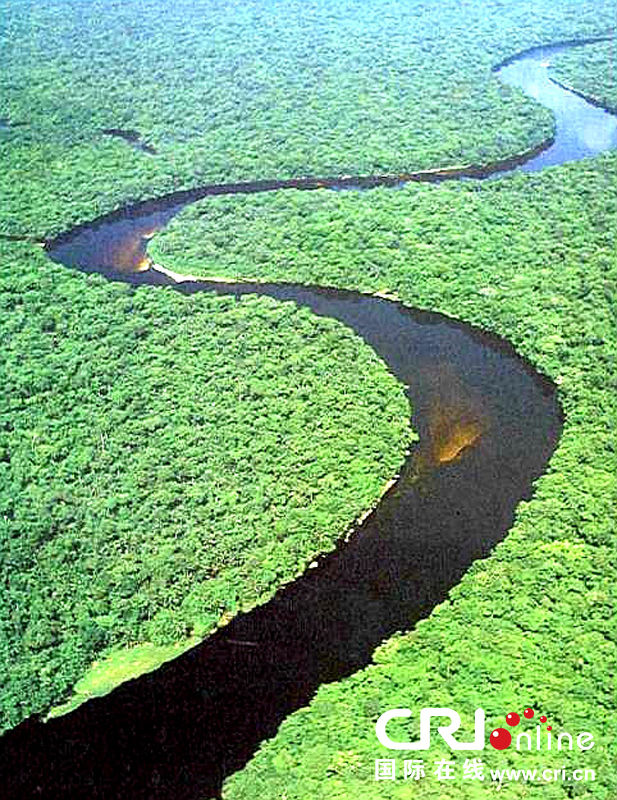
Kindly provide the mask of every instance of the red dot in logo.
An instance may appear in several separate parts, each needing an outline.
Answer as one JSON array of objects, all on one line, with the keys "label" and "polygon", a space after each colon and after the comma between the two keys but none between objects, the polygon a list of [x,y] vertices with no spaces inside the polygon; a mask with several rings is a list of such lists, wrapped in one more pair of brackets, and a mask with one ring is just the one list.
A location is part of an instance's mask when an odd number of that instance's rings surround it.
[{"label": "red dot in logo", "polygon": [[523,713],[525,718],[529,719],[533,718],[534,714],[534,710],[531,708],[526,708]]},{"label": "red dot in logo", "polygon": [[519,724],[520,720],[520,718],[518,714],[514,712],[513,712],[506,714],[506,720],[507,724],[511,726],[515,726]]},{"label": "red dot in logo", "polygon": [[549,731],[553,730],[552,729],[552,726],[547,726],[546,730]]},{"label": "red dot in logo", "polygon": [[543,715],[539,717],[539,719],[541,723],[545,723],[547,721],[547,717]]},{"label": "red dot in logo", "polygon": [[509,747],[512,740],[511,734],[505,728],[496,728],[491,734],[489,740],[491,745],[498,750],[503,750]]}]

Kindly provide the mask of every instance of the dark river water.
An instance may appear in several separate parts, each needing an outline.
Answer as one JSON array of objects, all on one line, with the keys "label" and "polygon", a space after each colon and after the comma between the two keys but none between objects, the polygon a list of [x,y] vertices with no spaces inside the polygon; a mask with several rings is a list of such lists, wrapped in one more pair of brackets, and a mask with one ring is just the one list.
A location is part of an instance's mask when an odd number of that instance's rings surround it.
[{"label": "dark river water", "polygon": [[440,315],[407,308],[396,302],[353,292],[284,284],[216,283],[183,280],[151,266],[145,250],[147,239],[187,203],[209,195],[290,189],[361,188],[404,181],[486,177],[515,168],[529,171],[594,154],[615,145],[615,118],[549,81],[544,64],[557,48],[526,52],[498,70],[499,78],[523,89],[557,113],[556,141],[527,155],[486,166],[406,175],[276,181],[205,187],[125,209],[70,232],[47,246],[49,257],[66,265],[138,284],[168,284],[183,292],[210,291],[228,295],[261,294],[310,308],[316,314],[338,319],[358,333],[406,387],[420,441],[403,466],[399,478],[351,537],[297,580],[279,590],[270,602],[238,617],[191,651],[65,716],[45,723],[31,718],[1,738],[0,798],[203,798],[219,796],[224,778],[244,765],[263,739],[273,736],[282,720],[295,709],[307,705],[320,684],[347,676],[368,664],[375,647],[397,630],[408,630],[442,600],[474,561],[489,554],[511,527],[516,504],[532,495],[533,482],[543,473],[559,439],[563,421],[554,386],[515,353],[508,343]]}]

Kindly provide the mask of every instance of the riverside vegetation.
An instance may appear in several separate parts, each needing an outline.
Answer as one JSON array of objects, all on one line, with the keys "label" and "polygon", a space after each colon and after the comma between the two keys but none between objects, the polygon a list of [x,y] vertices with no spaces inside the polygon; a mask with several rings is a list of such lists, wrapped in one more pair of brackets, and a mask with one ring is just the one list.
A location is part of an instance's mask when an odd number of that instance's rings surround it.
[{"label": "riverside vegetation", "polygon": [[563,52],[555,56],[551,61],[551,74],[558,80],[603,107],[617,113],[617,72],[615,68],[615,40],[589,45],[581,51],[572,50]]},{"label": "riverside vegetation", "polygon": [[330,549],[356,517],[375,503],[386,481],[395,473],[411,440],[408,424],[409,407],[402,388],[363,342],[340,324],[265,298],[182,297],[172,290],[144,291],[77,274],[50,263],[34,245],[1,243],[3,270],[0,295],[4,359],[0,451],[1,553],[4,591],[0,608],[1,719],[3,728],[58,701],[103,652],[145,642],[166,647],[139,649],[131,666],[121,652],[107,667],[108,675],[93,674],[92,691],[177,654],[189,636],[203,636],[235,612],[268,598],[280,584],[295,577],[316,554]]},{"label": "riverside vegetation", "polygon": [[[0,133],[0,233],[46,237],[130,202],[205,183],[307,175],[392,173],[499,159],[531,148],[552,134],[551,114],[524,95],[501,84],[490,70],[494,64],[523,48],[551,41],[602,34],[615,23],[613,0],[552,2],[524,0],[467,4],[463,15],[457,0],[434,4],[419,2],[309,2],[252,0],[239,6],[211,0],[180,0],[172,5],[154,0],[130,0],[124,3],[14,0],[4,9],[3,71],[0,114],[9,124]],[[159,153],[154,157],[102,132],[111,129],[137,131]]]},{"label": "riverside vegetation", "polygon": [[[617,462],[614,426],[617,380],[617,154],[529,175],[513,175],[493,181],[339,193],[282,192],[248,197],[209,198],[188,208],[156,237],[149,249],[154,259],[181,272],[321,284],[396,294],[407,304],[437,310],[504,336],[559,385],[567,424],[549,473],[539,480],[534,499],[521,505],[513,531],[490,559],[474,566],[445,603],[411,633],[392,638],[375,653],[375,664],[343,682],[322,688],[311,706],[292,715],[245,769],[227,781],[225,796],[235,800],[253,797],[341,797],[434,797],[435,779],[412,784],[373,781],[374,759],[397,756],[380,747],[373,731],[378,715],[389,708],[441,705],[459,709],[470,725],[473,708],[485,707],[490,724],[502,725],[511,706],[537,705],[549,715],[555,729],[594,730],[598,745],[585,755],[584,765],[596,769],[597,782],[583,784],[585,797],[611,798],[617,779],[609,754],[616,735],[613,676],[617,668],[617,627],[613,611],[615,601]],[[491,767],[579,766],[568,753],[498,753],[490,748],[481,755]],[[590,89],[585,49],[576,50],[568,83],[581,91]],[[476,782],[438,784],[442,796],[479,798],[485,790]],[[570,797],[563,784],[543,786],[544,797]],[[505,788],[508,797],[525,797],[524,783]],[[433,744],[428,761],[453,754]],[[417,739],[417,714],[404,731]]]},{"label": "riverside vegetation", "polygon": [[[106,648],[151,640],[170,645],[192,631],[203,634],[225,613],[263,599],[321,549],[328,548],[394,472],[409,441],[403,394],[364,345],[341,327],[269,301],[179,297],[169,290],[137,291],[69,273],[47,262],[35,246],[5,243],[3,272],[8,376],[4,410],[3,532],[10,587],[3,597],[3,726],[57,702]],[[312,282],[397,293],[408,304],[438,310],[503,335],[558,383],[568,419],[561,444],[532,501],[521,506],[514,530],[490,559],[474,567],[444,605],[413,633],[391,639],[376,655],[377,665],[320,692],[311,708],[293,715],[243,772],[228,781],[227,796],[404,797],[411,788],[372,781],[375,718],[388,707],[442,704],[465,710],[482,704],[494,720],[514,703],[540,705],[559,726],[594,730],[600,745],[588,754],[601,779],[583,787],[588,796],[609,799],[617,784],[605,754],[616,733],[613,717],[616,656],[614,619],[615,509],[615,264],[616,159],[609,156],[536,175],[510,177],[499,181],[342,194],[289,192],[248,198],[213,198],[183,213],[150,249],[155,258],[179,271]],[[459,5],[379,4],[350,8],[251,4],[233,17],[221,5],[181,2],[162,16],[160,3],[126,3],[121,6],[17,1],[6,10],[10,38],[0,134],[4,171],[2,233],[43,238],[135,199],[211,181],[305,174],[391,172],[491,159],[529,148],[551,133],[550,114],[492,77],[490,66],[519,49],[558,39],[601,35],[614,20],[614,3],[489,2],[460,14]],[[315,442],[316,459],[292,482],[279,441],[294,376],[312,391],[304,412],[316,427],[333,421],[329,380],[352,404],[335,421],[344,445],[333,454],[331,434]],[[293,512],[282,529],[293,555],[283,557],[266,501],[256,508],[251,493],[263,486],[313,504],[323,464],[323,515],[308,518],[299,534]],[[264,426],[238,425],[237,385],[248,378],[238,337],[252,354],[258,388],[250,403]],[[254,529],[270,555],[259,587],[251,559],[237,566]],[[101,134],[103,128],[137,129],[160,155],[151,156]],[[205,553],[212,535],[230,532],[216,540],[228,558],[228,579],[211,585],[221,552]],[[203,501],[208,479],[225,483],[232,468],[249,492],[238,504],[239,487],[219,486]],[[591,72],[569,66],[564,81],[590,92]],[[205,414],[203,374],[211,374],[210,412]],[[455,796],[477,797],[483,789],[457,784]],[[543,786],[545,797],[567,797],[569,787]],[[194,613],[202,593],[211,599],[210,614]],[[359,441],[365,442],[368,461],[354,462]],[[429,783],[412,787],[416,796],[432,796]],[[387,426],[366,434],[368,417]],[[217,447],[205,448],[201,436],[215,436]],[[507,791],[523,797],[523,784]]]},{"label": "riverside vegetation", "polygon": [[[319,195],[310,208],[301,195],[235,201],[244,227],[225,264],[229,271],[252,276],[282,272],[282,258],[266,261],[266,253],[280,253],[280,224],[285,219],[287,279],[320,280],[332,284],[387,289],[411,305],[435,309],[506,337],[543,372],[555,380],[567,416],[563,436],[548,473],[539,480],[532,501],[521,504],[511,533],[488,560],[475,565],[443,604],[413,632],[390,639],[375,655],[375,664],[343,682],[321,688],[311,706],[287,718],[275,739],[265,744],[248,767],[229,779],[224,797],[242,800],[254,797],[321,798],[380,798],[434,797],[437,785],[440,797],[481,798],[486,790],[475,782],[436,783],[433,775],[418,784],[373,780],[374,759],[396,756],[378,745],[374,731],[375,720],[388,708],[438,705],[458,709],[469,726],[476,706],[486,708],[489,724],[503,725],[506,712],[531,705],[548,714],[554,730],[592,730],[599,744],[585,755],[584,765],[597,769],[598,782],[581,784],[585,797],[611,798],[617,787],[617,774],[610,754],[617,732],[614,709],[617,644],[615,569],[617,562],[617,463],[614,421],[617,410],[617,240],[617,156],[611,155],[526,176],[519,175],[481,184],[411,187],[389,195],[381,189],[357,195]],[[567,753],[498,753],[490,748],[481,755],[490,766],[578,766]],[[254,254],[242,246],[266,218],[275,232]],[[543,785],[543,798],[569,798],[569,784]],[[197,208],[186,212],[186,238],[196,242]],[[199,232],[207,265],[210,216]],[[525,797],[523,782],[503,789],[506,797]],[[426,761],[453,755],[435,743]],[[178,219],[169,230],[170,246],[184,220]],[[404,730],[417,739],[417,714]],[[161,261],[166,248],[165,233],[155,247]]]},{"label": "riverside vegetation", "polygon": [[[615,573],[617,562],[617,466],[614,421],[617,410],[617,228],[617,155],[608,155],[530,175],[516,175],[490,182],[407,187],[395,193],[380,188],[363,193],[284,194],[246,198],[215,199],[189,209],[153,242],[156,259],[192,273],[213,268],[213,244],[225,251],[217,260],[217,274],[322,283],[395,293],[408,304],[438,310],[504,336],[557,384],[567,417],[563,436],[548,473],[539,480],[532,501],[521,504],[513,530],[490,558],[472,568],[446,602],[411,633],[392,638],[375,654],[375,665],[338,684],[322,687],[310,707],[293,714],[246,768],[229,779],[224,796],[236,800],[259,797],[380,798],[435,797],[435,778],[417,784],[373,781],[374,759],[393,757],[377,743],[373,727],[379,714],[390,708],[440,705],[459,709],[469,724],[475,707],[485,707],[489,721],[503,725],[507,711],[532,705],[547,713],[555,730],[593,730],[598,745],[585,755],[584,766],[595,768],[598,781],[577,786],[545,784],[542,797],[612,797],[617,787],[617,773],[610,755],[617,733],[614,710],[617,639]],[[545,767],[580,766],[564,753],[498,753],[490,748],[481,755],[489,766]],[[480,798],[486,790],[478,782],[439,783],[440,797]],[[527,790],[522,782],[504,789],[507,797],[524,797]],[[428,761],[453,754],[434,744]],[[417,714],[405,731],[417,739]]]}]

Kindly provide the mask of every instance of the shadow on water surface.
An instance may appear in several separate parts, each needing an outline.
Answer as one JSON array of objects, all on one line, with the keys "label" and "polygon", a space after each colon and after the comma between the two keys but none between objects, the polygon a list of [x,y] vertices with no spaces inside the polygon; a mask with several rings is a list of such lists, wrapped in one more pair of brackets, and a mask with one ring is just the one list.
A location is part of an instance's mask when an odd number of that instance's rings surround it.
[{"label": "shadow on water surface", "polygon": [[[558,120],[556,141],[498,164],[433,171],[406,176],[268,181],[208,187],[177,194],[119,211],[47,244],[50,257],[64,264],[132,283],[169,285],[182,292],[210,291],[228,295],[262,294],[310,308],[316,314],[338,319],[362,336],[407,388],[420,441],[378,506],[334,552],[319,558],[316,567],[282,589],[268,603],[236,618],[201,644],[156,671],[122,685],[107,696],[89,701],[68,715],[44,723],[31,718],[2,737],[1,797],[202,799],[219,795],[224,778],[244,765],[264,738],[272,737],[285,716],[308,703],[321,683],[342,679],[368,664],[375,647],[397,630],[408,630],[444,598],[474,560],[486,556],[511,527],[516,504],[531,495],[534,480],[544,471],[561,433],[562,417],[552,383],[535,372],[506,342],[435,313],[411,310],[394,301],[353,292],[287,284],[186,280],[152,267],[144,249],[148,238],[189,202],[211,195],[284,189],[361,188],[377,185],[398,185],[403,181],[482,177],[526,163],[527,170],[581,157],[582,150],[561,147],[564,126]],[[515,85],[542,87],[536,98],[544,102],[545,55],[557,47],[531,50],[499,67],[501,78]]]}]

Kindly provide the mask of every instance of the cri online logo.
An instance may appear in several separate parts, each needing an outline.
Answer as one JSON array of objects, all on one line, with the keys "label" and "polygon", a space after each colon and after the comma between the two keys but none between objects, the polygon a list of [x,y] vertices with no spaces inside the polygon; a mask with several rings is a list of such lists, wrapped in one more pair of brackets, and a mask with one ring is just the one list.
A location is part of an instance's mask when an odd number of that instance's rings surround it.
[{"label": "cri online logo", "polygon": [[[407,718],[412,716],[411,710],[398,708],[388,711],[381,715],[376,724],[376,734],[379,741],[384,747],[393,750],[425,750],[429,748],[431,739],[431,717],[449,718],[449,724],[437,726],[437,731],[451,750],[483,750],[485,746],[485,713],[483,709],[475,709],[474,739],[466,742],[457,741],[453,735],[461,725],[460,715],[454,710],[447,708],[423,708],[420,713],[420,739],[413,742],[401,742],[392,740],[386,730],[388,723],[395,718]],[[515,738],[509,729],[502,727],[495,728],[490,734],[489,742],[496,750],[505,750],[514,743],[515,750],[521,750],[524,746],[528,750],[552,750],[554,742],[557,750],[567,749],[572,750],[574,740],[572,734],[564,731],[555,735],[555,742],[553,738],[551,725],[542,726],[548,721],[546,715],[540,715],[534,738],[531,731],[520,731]],[[588,732],[581,732],[576,737],[576,745],[581,750],[589,750],[594,746],[593,735]],[[507,725],[515,730],[521,721],[520,715],[515,712],[509,712],[505,717]],[[531,708],[526,708],[523,712],[523,717],[528,720],[535,718],[535,711]],[[535,747],[531,746],[535,737]]]}]

